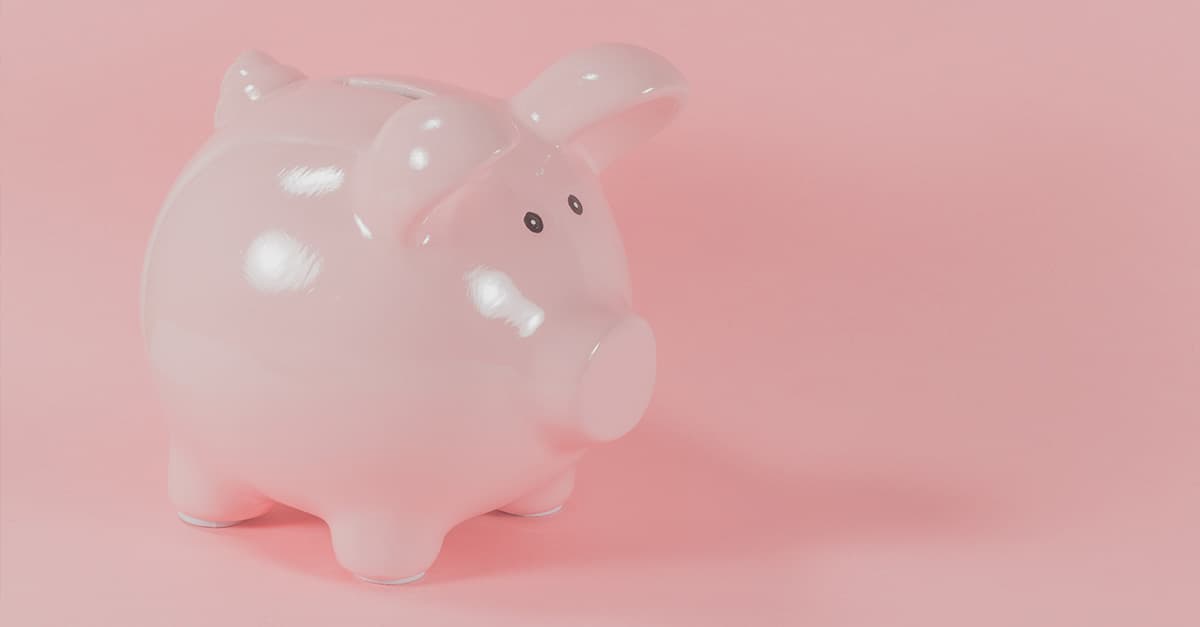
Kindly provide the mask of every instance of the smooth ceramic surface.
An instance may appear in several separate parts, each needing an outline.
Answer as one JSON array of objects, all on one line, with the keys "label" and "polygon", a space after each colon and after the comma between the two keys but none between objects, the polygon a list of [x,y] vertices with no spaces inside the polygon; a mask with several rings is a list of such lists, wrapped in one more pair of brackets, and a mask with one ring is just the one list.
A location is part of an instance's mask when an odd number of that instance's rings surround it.
[{"label": "smooth ceramic surface", "polygon": [[567,55],[507,102],[421,79],[368,76],[313,80],[259,52],[244,53],[225,74],[215,117],[216,131],[185,169],[163,207],[147,254],[143,285],[142,329],[171,430],[168,493],[184,521],[215,527],[258,517],[279,501],[325,519],[339,563],[359,577],[372,582],[411,582],[432,565],[447,532],[464,519],[496,509],[528,517],[559,509],[572,490],[574,465],[589,447],[617,439],[635,427],[649,402],[655,376],[655,339],[649,325],[634,313],[623,245],[596,176],[606,165],[666,125],[684,102],[685,81],[666,60],[640,47],[604,43]]}]

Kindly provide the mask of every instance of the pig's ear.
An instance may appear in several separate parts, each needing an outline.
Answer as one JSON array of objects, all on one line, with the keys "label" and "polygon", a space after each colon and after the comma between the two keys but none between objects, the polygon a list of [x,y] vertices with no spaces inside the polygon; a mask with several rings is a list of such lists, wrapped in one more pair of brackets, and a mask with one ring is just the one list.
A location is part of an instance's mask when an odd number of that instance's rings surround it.
[{"label": "pig's ear", "polygon": [[256,50],[251,50],[241,54],[226,71],[221,84],[220,93],[215,115],[215,127],[220,128],[249,109],[271,92],[285,85],[305,78],[303,74],[293,68],[282,65],[269,56]]},{"label": "pig's ear", "polygon": [[509,112],[500,104],[476,98],[453,95],[434,95],[405,105],[387,120],[362,158],[358,191],[362,211],[369,216],[370,228],[374,230],[377,225],[409,242],[412,231],[429,218],[435,207],[454,192],[467,186],[486,171],[487,167],[515,146],[518,136],[517,127]]},{"label": "pig's ear", "polygon": [[623,153],[665,127],[681,108],[686,98],[686,82],[676,68],[656,53],[634,46],[618,44],[601,44],[569,54],[546,70],[512,100],[512,105],[518,117],[544,139],[558,145],[570,145],[582,155],[596,172]]}]

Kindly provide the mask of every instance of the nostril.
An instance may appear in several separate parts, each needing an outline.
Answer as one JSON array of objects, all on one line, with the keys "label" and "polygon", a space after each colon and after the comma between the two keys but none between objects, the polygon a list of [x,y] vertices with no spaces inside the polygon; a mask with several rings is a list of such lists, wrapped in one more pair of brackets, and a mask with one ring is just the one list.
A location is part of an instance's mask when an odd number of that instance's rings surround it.
[{"label": "nostril", "polygon": [[595,442],[612,441],[626,434],[639,422],[650,401],[655,378],[655,340],[649,325],[641,318],[631,315],[625,317],[592,347],[576,396],[574,409],[586,437]]}]

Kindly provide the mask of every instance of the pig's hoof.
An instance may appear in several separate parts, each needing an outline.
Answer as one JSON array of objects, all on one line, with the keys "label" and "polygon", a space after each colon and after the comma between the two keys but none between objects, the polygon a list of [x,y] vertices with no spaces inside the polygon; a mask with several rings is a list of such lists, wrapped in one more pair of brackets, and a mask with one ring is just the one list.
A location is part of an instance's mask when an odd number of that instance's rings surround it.
[{"label": "pig's hoof", "polygon": [[426,575],[424,571],[415,575],[401,579],[387,580],[371,578],[363,576],[356,576],[361,580],[369,583],[381,585],[400,585],[412,583],[419,581]]},{"label": "pig's hoof", "polygon": [[504,512],[510,515],[527,518],[535,518],[548,517],[557,514],[563,509],[563,505],[561,504],[550,509],[544,511],[532,513],[526,513]]},{"label": "pig's hoof", "polygon": [[210,521],[190,516],[181,512],[177,512],[179,518],[184,522],[190,525],[207,528],[224,528],[236,525],[244,521],[240,520],[230,521]]}]

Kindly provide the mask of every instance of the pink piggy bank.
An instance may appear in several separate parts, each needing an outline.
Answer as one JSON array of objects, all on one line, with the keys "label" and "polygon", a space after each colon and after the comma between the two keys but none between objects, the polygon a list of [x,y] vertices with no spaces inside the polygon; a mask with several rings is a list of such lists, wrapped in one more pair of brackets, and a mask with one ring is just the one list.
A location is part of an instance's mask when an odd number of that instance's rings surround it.
[{"label": "pink piggy bank", "polygon": [[142,288],[142,328],[170,430],[169,495],[182,520],[198,526],[223,527],[261,515],[278,501],[326,520],[337,560],[352,573],[374,583],[405,583],[419,579],[435,560],[447,531],[466,518],[496,510],[529,517],[556,513],[572,491],[575,464],[589,447],[618,438],[636,425],[650,400],[655,373],[655,342],[649,325],[631,311],[630,283],[619,233],[596,176],[613,159],[665,126],[682,105],[687,87],[677,70],[657,54],[627,45],[601,45],[569,54],[507,102],[425,80],[389,77],[310,79],[258,52],[244,53],[225,74],[216,113],[216,131],[182,173],[160,213],[148,250]]}]

